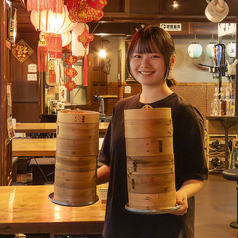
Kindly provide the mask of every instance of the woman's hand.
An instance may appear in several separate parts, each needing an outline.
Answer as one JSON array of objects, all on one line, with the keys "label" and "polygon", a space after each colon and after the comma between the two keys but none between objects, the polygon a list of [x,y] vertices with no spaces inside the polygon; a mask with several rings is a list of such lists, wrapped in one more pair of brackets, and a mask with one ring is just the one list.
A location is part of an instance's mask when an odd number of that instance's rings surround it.
[{"label": "woman's hand", "polygon": [[177,205],[181,205],[182,206],[178,209],[172,212],[171,214],[178,215],[185,215],[183,214],[187,213],[188,206],[187,195],[188,194],[181,192],[183,191],[178,190],[176,193],[176,201]]},{"label": "woman's hand", "polygon": [[181,206],[180,208],[172,212],[171,213],[171,214],[178,215],[183,215],[187,212],[188,206],[188,199],[196,194],[202,189],[203,185],[203,181],[190,179],[192,180],[186,180],[188,181],[184,182],[180,189],[176,192],[176,203]]}]

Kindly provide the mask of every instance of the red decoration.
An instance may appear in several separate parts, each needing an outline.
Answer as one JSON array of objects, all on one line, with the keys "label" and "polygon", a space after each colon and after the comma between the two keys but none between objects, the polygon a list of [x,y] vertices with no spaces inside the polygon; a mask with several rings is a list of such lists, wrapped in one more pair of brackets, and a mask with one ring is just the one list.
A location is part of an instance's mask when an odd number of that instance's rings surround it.
[{"label": "red decoration", "polygon": [[78,36],[78,41],[82,43],[84,48],[86,49],[89,43],[94,40],[94,36],[91,34],[89,34],[87,27],[85,27],[83,32],[82,34]]},{"label": "red decoration", "polygon": [[67,51],[67,52],[72,53],[72,41],[71,43],[64,47]]},{"label": "red decoration", "polygon": [[91,8],[92,6],[92,8],[97,10],[101,10],[103,9],[106,4],[107,6],[107,0],[87,0]]},{"label": "red decoration", "polygon": [[78,76],[78,73],[75,69],[71,67],[72,68],[68,68],[65,72],[66,75],[70,78],[72,78],[76,76],[77,74]]},{"label": "red decoration", "polygon": [[56,82],[56,73],[54,67],[53,60],[50,60],[49,67],[49,83],[51,84],[55,84]]},{"label": "red decoration", "polygon": [[72,55],[68,55],[64,61],[65,62],[69,65],[71,65],[75,64],[78,60],[78,58],[76,56]]},{"label": "red decoration", "polygon": [[93,21],[97,21],[101,19],[104,15],[103,11],[91,8],[86,0],[80,0],[80,3],[78,7],[73,7],[73,8],[69,10],[69,17],[72,22],[77,22],[84,23]]},{"label": "red decoration", "polygon": [[19,62],[23,63],[34,51],[32,49],[22,38],[12,49],[12,53],[19,61]]},{"label": "red decoration", "polygon": [[85,48],[84,61],[84,71],[83,86],[88,86],[88,72],[87,63],[86,48],[87,48],[89,43],[94,39],[94,37],[91,33],[90,35],[86,26],[85,26],[84,30],[81,35],[78,36],[78,41],[82,43],[83,47]]},{"label": "red decoration", "polygon": [[45,33],[45,37],[47,45],[47,46],[49,53],[49,58],[62,58],[62,39],[61,34],[55,34]]},{"label": "red decoration", "polygon": [[62,13],[63,1],[61,0],[31,0],[27,0],[27,10],[30,11],[39,11],[50,10],[56,13]]},{"label": "red decoration", "polygon": [[39,45],[37,50],[38,62],[38,70],[39,72],[43,72],[48,71],[48,52],[47,45]]},{"label": "red decoration", "polygon": [[68,80],[64,86],[70,91],[71,91],[75,88],[77,87],[76,83],[70,79],[71,80]]}]

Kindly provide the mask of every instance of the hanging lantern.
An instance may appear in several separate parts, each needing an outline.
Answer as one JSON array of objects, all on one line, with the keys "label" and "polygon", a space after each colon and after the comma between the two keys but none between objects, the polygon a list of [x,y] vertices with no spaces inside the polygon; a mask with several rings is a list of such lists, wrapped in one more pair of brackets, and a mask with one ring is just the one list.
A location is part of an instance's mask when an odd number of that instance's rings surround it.
[{"label": "hanging lantern", "polygon": [[62,34],[61,33],[62,43],[62,47],[64,47],[68,45],[72,40],[72,34],[70,32],[66,32]]},{"label": "hanging lantern", "polygon": [[[85,49],[82,43],[78,41],[78,36],[82,34],[84,30],[85,26],[88,30],[89,29],[88,25],[83,23],[78,23],[74,29],[73,28],[72,35],[72,54],[78,57],[83,57],[85,54]],[[87,46],[86,50],[86,54],[88,54],[89,50],[89,46]]]},{"label": "hanging lantern", "polygon": [[63,9],[62,14],[57,13],[57,14],[52,11],[43,11],[39,12],[35,11],[32,11],[30,17],[32,23],[36,29],[41,31],[43,32],[60,34],[71,31],[77,24],[78,23],[73,23],[69,18],[67,7],[64,5],[62,9]]},{"label": "hanging lantern", "polygon": [[236,56],[236,42],[230,42],[226,47],[226,52],[229,57],[235,58]]},{"label": "hanging lantern", "polygon": [[202,53],[202,47],[199,43],[195,42],[193,42],[193,43],[189,45],[188,49],[188,53],[191,58],[195,58],[195,59],[200,57]]},{"label": "hanging lantern", "polygon": [[206,55],[211,58],[214,56],[214,45],[218,43],[215,42],[211,42],[206,46],[205,51]]},{"label": "hanging lantern", "polygon": [[27,0],[27,11],[42,11],[46,10],[48,11],[50,10],[56,13],[62,13],[63,1],[61,0],[39,0],[41,1],[35,0]]}]

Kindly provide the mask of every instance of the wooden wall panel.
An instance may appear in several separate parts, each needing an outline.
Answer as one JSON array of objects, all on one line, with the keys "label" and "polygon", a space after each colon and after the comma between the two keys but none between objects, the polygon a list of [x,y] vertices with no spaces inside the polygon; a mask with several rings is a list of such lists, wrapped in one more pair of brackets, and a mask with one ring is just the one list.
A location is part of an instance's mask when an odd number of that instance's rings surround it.
[{"label": "wooden wall panel", "polygon": [[40,99],[41,97],[40,92],[39,77],[37,72],[37,81],[27,81],[28,67],[29,64],[37,64],[37,48],[39,37],[39,33],[25,33],[24,34],[18,33],[16,43],[22,39],[33,49],[34,53],[27,59],[21,64],[16,57],[12,55],[12,82],[13,104],[13,117],[16,118],[17,122],[38,122],[40,113]]}]

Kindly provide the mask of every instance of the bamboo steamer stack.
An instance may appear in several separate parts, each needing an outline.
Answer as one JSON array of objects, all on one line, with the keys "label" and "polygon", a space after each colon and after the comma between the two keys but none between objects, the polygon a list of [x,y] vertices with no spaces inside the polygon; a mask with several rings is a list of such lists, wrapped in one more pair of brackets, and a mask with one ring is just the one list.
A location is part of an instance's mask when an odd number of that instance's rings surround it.
[{"label": "bamboo steamer stack", "polygon": [[160,210],[174,208],[176,204],[175,173],[173,147],[173,128],[170,108],[147,108],[145,109],[133,109],[125,110],[125,131],[126,143],[127,165],[127,178],[129,202],[127,205],[128,210]]},{"label": "bamboo steamer stack", "polygon": [[82,111],[78,109],[72,111],[66,110],[58,112],[57,121],[57,131],[56,154],[55,172],[54,195],[54,199],[55,201],[64,205],[76,205],[78,206],[89,205],[93,203],[97,200],[96,191],[97,158],[98,152],[99,130],[99,113],[91,111]]}]

